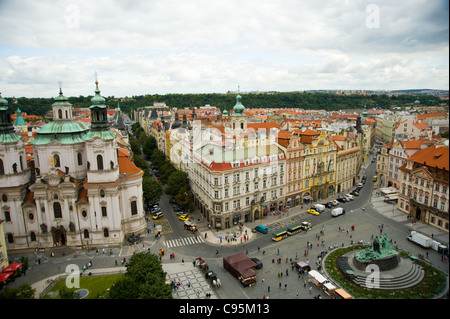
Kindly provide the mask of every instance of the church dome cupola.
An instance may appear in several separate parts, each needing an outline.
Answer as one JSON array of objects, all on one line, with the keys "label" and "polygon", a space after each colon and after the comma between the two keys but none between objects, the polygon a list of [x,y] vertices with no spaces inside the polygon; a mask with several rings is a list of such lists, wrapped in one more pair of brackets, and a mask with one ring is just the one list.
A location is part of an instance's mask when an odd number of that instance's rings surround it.
[{"label": "church dome cupola", "polygon": [[68,98],[64,96],[62,90],[61,85],[60,87],[59,96],[54,99],[54,103],[52,104],[53,116],[53,120],[71,120],[72,118],[72,106],[69,102]]},{"label": "church dome cupola", "polygon": [[238,93],[236,97],[236,103],[234,107],[233,106],[234,113],[235,111],[234,116],[242,116],[245,109],[245,108],[241,102],[241,99],[240,90],[238,86]]}]

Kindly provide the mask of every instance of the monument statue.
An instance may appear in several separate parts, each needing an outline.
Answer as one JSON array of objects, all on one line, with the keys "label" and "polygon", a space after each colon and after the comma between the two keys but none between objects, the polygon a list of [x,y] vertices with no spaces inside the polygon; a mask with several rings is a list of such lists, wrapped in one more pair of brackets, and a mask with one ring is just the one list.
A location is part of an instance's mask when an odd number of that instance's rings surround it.
[{"label": "monument statue", "polygon": [[389,239],[386,234],[380,237],[376,236],[373,242],[372,246],[365,249],[356,253],[355,256],[356,259],[361,262],[370,262],[375,260],[384,258],[389,257],[393,255],[397,255],[398,253],[397,251],[393,250]]}]

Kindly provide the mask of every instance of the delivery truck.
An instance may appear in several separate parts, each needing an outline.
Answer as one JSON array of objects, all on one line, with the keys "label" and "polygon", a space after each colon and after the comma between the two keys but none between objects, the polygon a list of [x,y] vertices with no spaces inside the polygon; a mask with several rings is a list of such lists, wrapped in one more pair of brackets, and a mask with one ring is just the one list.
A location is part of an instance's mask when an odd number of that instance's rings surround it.
[{"label": "delivery truck", "polygon": [[345,209],[341,208],[342,207],[338,207],[331,210],[331,215],[332,217],[336,217],[340,215],[345,214]]},{"label": "delivery truck", "polygon": [[426,236],[415,231],[411,231],[409,236],[407,238],[408,240],[417,244],[423,247],[424,248],[430,248],[432,245],[433,241],[434,240]]},{"label": "delivery truck", "polygon": [[223,265],[226,270],[234,277],[238,279],[244,287],[254,285],[256,282],[256,275],[253,269],[258,265],[244,253],[239,253],[234,255],[223,258]]}]

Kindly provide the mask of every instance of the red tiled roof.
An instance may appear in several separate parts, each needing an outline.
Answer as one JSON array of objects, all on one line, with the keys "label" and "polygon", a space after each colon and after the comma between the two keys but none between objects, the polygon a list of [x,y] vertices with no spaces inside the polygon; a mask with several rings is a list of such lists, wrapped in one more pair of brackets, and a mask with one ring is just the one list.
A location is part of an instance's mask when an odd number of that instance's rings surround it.
[{"label": "red tiled roof", "polygon": [[439,146],[434,145],[429,147],[422,149],[418,151],[408,159],[417,163],[427,166],[432,167],[436,167],[439,169],[443,169],[449,171],[449,147]]}]

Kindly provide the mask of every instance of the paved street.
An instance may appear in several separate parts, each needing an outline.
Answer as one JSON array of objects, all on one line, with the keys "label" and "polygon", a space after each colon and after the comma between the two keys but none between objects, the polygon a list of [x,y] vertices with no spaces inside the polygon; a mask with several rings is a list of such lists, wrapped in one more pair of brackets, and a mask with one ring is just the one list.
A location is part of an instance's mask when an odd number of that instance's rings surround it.
[{"label": "paved street", "polygon": [[[155,238],[153,232],[146,233],[141,243],[97,250],[93,248],[79,252],[69,247],[60,247],[40,253],[28,252],[9,255],[10,260],[16,262],[23,255],[28,256],[30,266],[26,275],[16,279],[11,285],[16,286],[25,281],[35,285],[39,293],[44,287],[47,279],[64,273],[67,264],[77,264],[80,268],[91,260],[94,266],[88,270],[93,273],[107,273],[123,271],[122,262],[124,258],[129,259],[133,253],[143,251],[157,253],[160,248],[165,249],[166,254],[162,259],[168,280],[178,278],[183,286],[173,298],[204,298],[206,292],[212,293],[211,298],[259,299],[268,298],[310,299],[320,294],[322,298],[329,298],[326,294],[313,286],[310,293],[307,277],[301,277],[291,268],[290,259],[308,261],[313,269],[317,269],[316,260],[322,250],[329,250],[330,246],[346,246],[361,240],[368,243],[373,236],[380,235],[380,225],[383,225],[382,233],[387,234],[395,246],[416,255],[428,253],[428,261],[442,271],[449,274],[449,262],[441,262],[441,256],[434,250],[425,250],[405,239],[410,230],[416,230],[429,236],[433,235],[434,239],[448,246],[448,234],[431,226],[419,223],[414,224],[402,213],[383,201],[383,197],[377,196],[369,182],[362,191],[360,196],[351,202],[340,204],[347,210],[346,214],[333,219],[327,210],[317,217],[305,212],[307,208],[296,207],[280,215],[269,215],[252,223],[245,223],[242,228],[237,225],[230,229],[217,231],[209,228],[206,220],[198,213],[191,214],[191,219],[197,223],[199,232],[194,234],[184,230],[168,231],[159,239]],[[251,287],[243,288],[240,283],[223,268],[222,258],[239,252],[248,253],[249,257],[259,258],[263,263],[263,269],[256,270],[257,284]],[[305,220],[312,223],[313,229],[305,233],[300,233],[276,243],[271,240],[271,232],[288,228]],[[221,288],[214,288],[203,278],[203,271],[192,267],[192,260],[197,257],[202,257],[208,262],[209,266],[218,276],[222,283]],[[268,234],[253,233],[250,229],[259,224],[265,225],[270,229]],[[189,277],[193,281],[193,287],[186,287],[184,279]],[[227,241],[226,237],[236,234],[236,241]],[[176,228],[180,229],[182,222],[174,218]],[[172,261],[168,256],[172,251],[176,256]],[[366,174],[371,174],[374,167],[369,166]],[[271,262],[281,257],[281,264]],[[311,249],[306,248],[308,242],[313,244]],[[349,228],[353,225],[357,226],[354,231]],[[322,229],[325,234],[317,237]],[[52,250],[56,257],[49,257]],[[241,239],[245,233],[248,240]],[[167,203],[161,206],[168,210]],[[149,228],[154,225],[150,221]],[[335,199],[336,194],[329,199]]]}]

